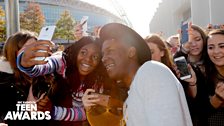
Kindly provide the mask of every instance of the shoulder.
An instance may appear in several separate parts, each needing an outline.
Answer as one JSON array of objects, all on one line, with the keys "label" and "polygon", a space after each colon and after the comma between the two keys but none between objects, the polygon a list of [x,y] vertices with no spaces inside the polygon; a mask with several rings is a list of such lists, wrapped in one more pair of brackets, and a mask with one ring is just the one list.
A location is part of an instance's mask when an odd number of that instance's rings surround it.
[{"label": "shoulder", "polygon": [[0,59],[0,71],[3,72],[11,74],[13,74],[13,71],[9,63],[10,62],[5,61],[2,59]]},{"label": "shoulder", "polygon": [[146,74],[150,74],[150,73],[152,74],[161,73],[165,71],[170,72],[170,70],[167,66],[162,63],[155,61],[149,61],[145,63],[138,69],[137,74],[143,74],[141,73]]},{"label": "shoulder", "polygon": [[135,76],[132,84],[134,84],[131,86],[135,86],[143,88],[148,86],[152,87],[156,86],[155,87],[165,86],[166,87],[168,85],[173,85],[175,83],[179,83],[178,79],[175,76],[171,70],[165,65],[159,62],[153,61],[148,61],[139,68]]}]

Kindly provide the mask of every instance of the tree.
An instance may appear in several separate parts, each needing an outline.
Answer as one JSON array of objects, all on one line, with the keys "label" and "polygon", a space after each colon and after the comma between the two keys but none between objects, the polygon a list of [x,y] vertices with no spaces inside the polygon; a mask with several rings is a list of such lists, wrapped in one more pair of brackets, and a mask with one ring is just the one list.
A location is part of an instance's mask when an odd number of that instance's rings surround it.
[{"label": "tree", "polygon": [[69,40],[73,40],[75,39],[74,36],[74,28],[76,24],[75,20],[73,20],[73,18],[71,16],[69,11],[67,10],[66,10],[63,12],[62,13],[59,20],[57,21],[56,26],[55,34],[54,38],[58,38],[68,40],[68,44],[69,42]]},{"label": "tree", "polygon": [[45,22],[45,18],[43,14],[39,4],[38,3],[30,2],[27,7],[24,11],[24,12],[20,14],[20,25],[21,29],[26,30],[28,30],[34,32],[39,33],[40,30],[43,26]]},{"label": "tree", "polygon": [[0,6],[0,42],[2,42],[6,40],[6,27],[5,16],[5,12],[2,8],[2,6]]}]

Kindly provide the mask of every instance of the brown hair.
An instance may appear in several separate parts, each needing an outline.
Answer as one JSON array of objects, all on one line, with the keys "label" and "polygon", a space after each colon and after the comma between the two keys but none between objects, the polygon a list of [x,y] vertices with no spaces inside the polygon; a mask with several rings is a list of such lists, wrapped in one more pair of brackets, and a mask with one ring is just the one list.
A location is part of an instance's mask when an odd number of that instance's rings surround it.
[{"label": "brown hair", "polygon": [[17,68],[16,61],[18,51],[19,51],[28,40],[32,38],[36,38],[33,34],[27,31],[23,31],[25,32],[18,32],[12,35],[6,40],[3,50],[3,55],[6,61],[8,61],[14,73],[16,81],[19,82],[23,82],[23,84],[25,84],[27,83],[26,79],[30,80],[29,77],[22,72]]},{"label": "brown hair", "polygon": [[148,36],[145,38],[146,43],[152,43],[156,44],[159,49],[159,50],[164,51],[164,55],[161,59],[162,64],[163,63],[171,69],[172,69],[173,63],[174,65],[172,58],[172,57],[169,51],[167,46],[163,40],[162,39],[162,38],[155,34]]},{"label": "brown hair", "polygon": [[203,49],[201,53],[202,54],[201,59],[202,61],[204,59],[206,52],[207,47],[206,42],[207,35],[206,34],[204,30],[202,30],[204,29],[196,25],[192,24],[191,28],[196,31],[199,32],[202,38],[203,42]]}]

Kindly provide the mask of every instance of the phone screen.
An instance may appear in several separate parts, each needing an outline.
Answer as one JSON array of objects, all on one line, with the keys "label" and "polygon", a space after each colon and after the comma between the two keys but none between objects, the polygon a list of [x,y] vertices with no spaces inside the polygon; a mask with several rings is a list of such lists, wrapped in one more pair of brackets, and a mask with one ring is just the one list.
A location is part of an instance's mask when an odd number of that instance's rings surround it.
[{"label": "phone screen", "polygon": [[191,73],[190,72],[188,69],[186,59],[183,57],[177,57],[179,58],[175,58],[175,62],[180,72],[180,79],[182,80],[187,79],[191,77]]},{"label": "phone screen", "polygon": [[180,40],[182,44],[183,44],[187,42],[188,42],[188,22],[182,22],[181,25],[181,40]]}]

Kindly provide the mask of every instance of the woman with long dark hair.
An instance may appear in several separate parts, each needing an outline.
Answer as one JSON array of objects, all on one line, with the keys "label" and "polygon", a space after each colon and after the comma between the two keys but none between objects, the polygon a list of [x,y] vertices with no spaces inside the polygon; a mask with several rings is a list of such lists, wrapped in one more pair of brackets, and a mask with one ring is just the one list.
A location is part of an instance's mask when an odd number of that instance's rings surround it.
[{"label": "woman with long dark hair", "polygon": [[208,83],[209,89],[208,87],[209,92],[210,104],[211,104],[208,110],[210,110],[209,113],[210,111],[208,118],[208,126],[219,126],[224,124],[224,119],[223,121],[224,115],[224,57],[224,30],[213,30],[208,33],[207,47],[207,56],[205,61],[206,67],[206,77],[208,81]]},{"label": "woman with long dark hair", "polygon": [[[40,56],[44,56],[48,55],[48,52],[39,53],[35,50],[44,49],[50,52],[49,48],[51,45],[45,41],[36,43],[30,46],[30,48],[25,49],[18,57],[18,66],[21,62],[20,70],[26,73],[30,76],[38,76],[50,73],[55,73],[55,78],[58,84],[55,89],[55,96],[52,101],[54,105],[52,112],[52,119],[57,120],[68,121],[66,122],[62,122],[61,121],[62,125],[68,124],[75,125],[83,125],[83,123],[86,123],[86,117],[81,98],[87,88],[93,88],[101,93],[106,91],[109,84],[113,82],[108,79],[105,69],[101,63],[101,52],[100,54],[101,43],[99,39],[91,37],[83,37],[78,41],[71,45],[60,55],[53,55],[50,57],[48,57],[46,61],[33,61],[33,55]],[[43,64],[41,65],[35,65],[37,64]],[[47,43],[49,46],[46,46]],[[74,122],[67,122],[72,121]]]}]

